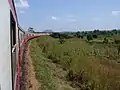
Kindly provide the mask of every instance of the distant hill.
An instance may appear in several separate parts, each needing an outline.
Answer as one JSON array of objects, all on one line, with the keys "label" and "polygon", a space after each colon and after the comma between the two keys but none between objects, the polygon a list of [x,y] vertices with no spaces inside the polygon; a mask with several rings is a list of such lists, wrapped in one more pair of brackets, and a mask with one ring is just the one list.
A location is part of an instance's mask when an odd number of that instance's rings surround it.
[{"label": "distant hill", "polygon": [[52,33],[54,31],[50,30],[45,30],[42,32],[48,33]]}]

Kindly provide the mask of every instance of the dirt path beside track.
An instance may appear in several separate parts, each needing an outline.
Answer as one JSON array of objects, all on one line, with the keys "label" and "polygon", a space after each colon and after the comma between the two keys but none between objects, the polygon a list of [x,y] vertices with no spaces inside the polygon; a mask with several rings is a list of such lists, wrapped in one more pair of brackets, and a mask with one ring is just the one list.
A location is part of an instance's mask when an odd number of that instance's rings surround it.
[{"label": "dirt path beside track", "polygon": [[24,57],[23,55],[22,65],[22,69],[21,67],[22,71],[22,74],[20,86],[20,90],[40,90],[40,85],[38,81],[36,80],[34,68],[32,62],[32,60],[30,56],[30,44],[28,44],[25,46]]}]

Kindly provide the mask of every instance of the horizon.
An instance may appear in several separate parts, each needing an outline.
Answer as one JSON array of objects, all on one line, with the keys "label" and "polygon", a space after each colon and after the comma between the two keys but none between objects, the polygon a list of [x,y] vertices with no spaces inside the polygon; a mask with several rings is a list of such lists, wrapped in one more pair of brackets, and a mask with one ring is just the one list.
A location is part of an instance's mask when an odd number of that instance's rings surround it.
[{"label": "horizon", "polygon": [[74,30],[76,29],[72,30],[67,29],[69,30],[56,30],[48,29],[40,31],[35,31],[38,32],[44,32],[48,31],[53,32],[86,32],[98,30],[101,31],[107,31],[118,30],[116,31],[120,30],[119,28],[117,29],[100,29],[88,30]]},{"label": "horizon", "polygon": [[65,0],[67,1],[61,0],[58,1],[54,0],[49,1],[47,0],[41,0],[36,2],[32,0],[14,0],[16,8],[19,22],[21,26],[24,30],[26,30],[30,27],[33,27],[37,32],[42,31],[48,29],[64,31],[64,30],[60,28],[67,28],[68,31],[74,31],[79,29],[82,30],[89,31],[97,29],[104,30],[108,29],[106,30],[119,29],[120,27],[120,4],[119,6],[120,1],[118,0],[111,1],[107,0],[106,1],[104,0],[99,1],[93,0],[89,1],[83,0]]}]

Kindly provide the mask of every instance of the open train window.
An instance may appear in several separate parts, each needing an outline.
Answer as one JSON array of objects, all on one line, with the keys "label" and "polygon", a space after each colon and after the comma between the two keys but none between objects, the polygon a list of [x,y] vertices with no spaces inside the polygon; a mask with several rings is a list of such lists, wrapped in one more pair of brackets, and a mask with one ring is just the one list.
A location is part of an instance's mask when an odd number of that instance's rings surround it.
[{"label": "open train window", "polygon": [[15,25],[16,27],[15,21],[13,17],[12,12],[10,14],[10,20],[11,18],[10,22],[11,26],[10,24],[11,29],[11,33],[12,39],[11,37],[12,42],[12,46],[14,46],[16,43],[16,29]]},{"label": "open train window", "polygon": [[16,50],[16,24],[11,11],[10,12],[10,29],[11,43],[11,64],[12,78],[12,86],[14,89],[14,84],[16,71],[16,64],[17,59],[16,55],[17,57],[16,53],[17,55]]}]

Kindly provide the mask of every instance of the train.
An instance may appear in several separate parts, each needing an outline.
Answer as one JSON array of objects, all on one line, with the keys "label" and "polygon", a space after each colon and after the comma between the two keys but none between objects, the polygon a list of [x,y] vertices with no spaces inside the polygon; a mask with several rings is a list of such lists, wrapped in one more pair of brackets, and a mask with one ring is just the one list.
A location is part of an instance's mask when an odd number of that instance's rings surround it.
[{"label": "train", "polygon": [[21,64],[23,53],[25,47],[24,46],[28,41],[34,38],[41,37],[39,36],[46,35],[50,35],[47,33],[42,33],[40,34],[32,33],[25,31],[20,27],[17,16],[15,5],[13,0],[1,0],[0,5],[0,32],[1,30],[0,35],[0,90],[20,90],[20,86],[21,68]]}]

